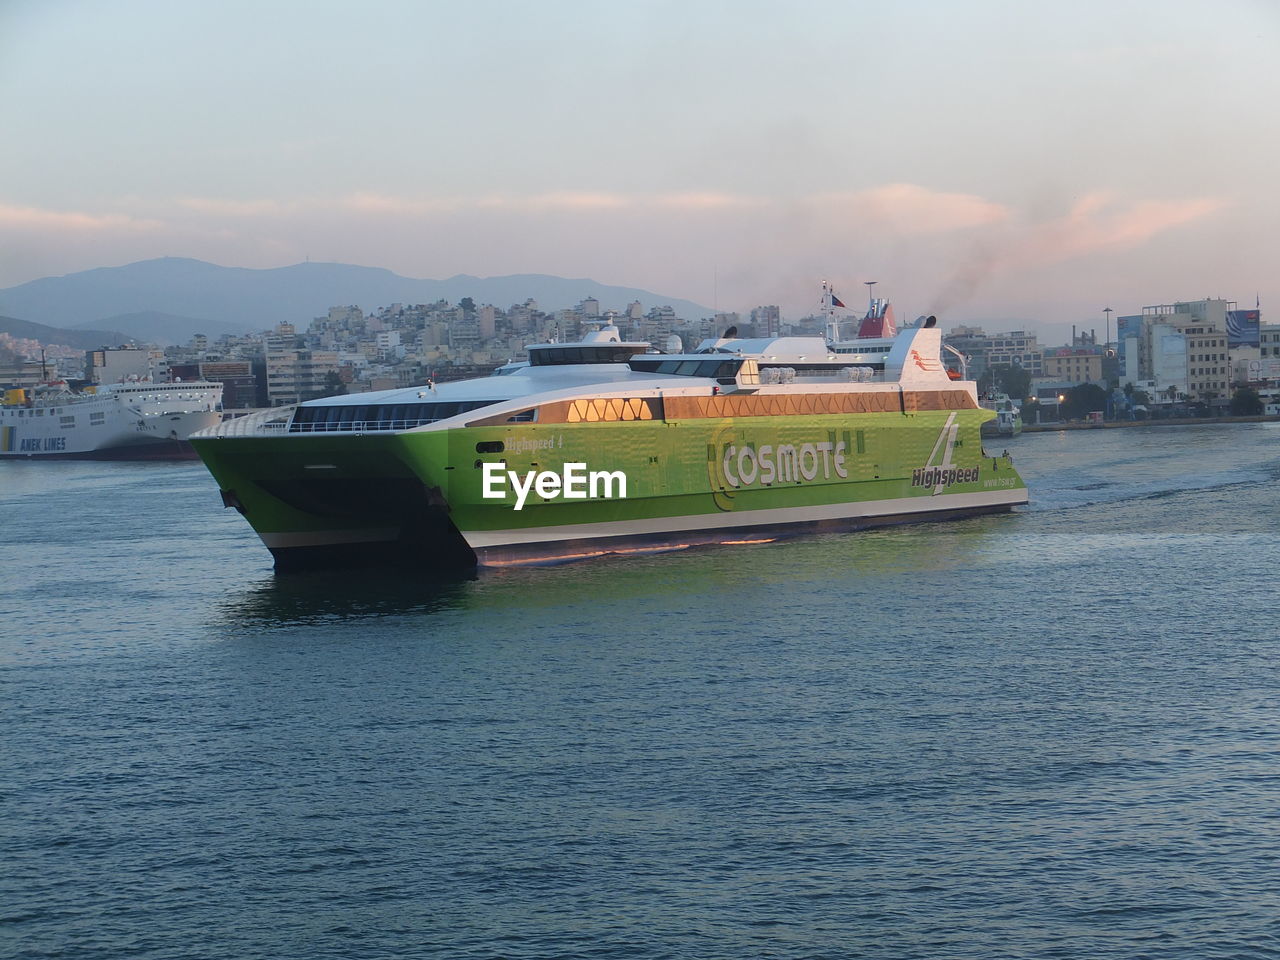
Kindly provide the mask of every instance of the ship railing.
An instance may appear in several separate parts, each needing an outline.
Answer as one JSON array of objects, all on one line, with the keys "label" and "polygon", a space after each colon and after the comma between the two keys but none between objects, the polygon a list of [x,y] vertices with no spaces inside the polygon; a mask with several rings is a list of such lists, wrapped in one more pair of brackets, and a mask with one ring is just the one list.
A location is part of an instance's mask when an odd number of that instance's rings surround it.
[{"label": "ship railing", "polygon": [[288,427],[288,433],[322,433],[341,432],[345,433],[382,432],[405,430],[437,422],[443,418],[414,418],[410,419],[390,420],[383,419],[327,422],[323,421],[291,423]]},{"label": "ship railing", "polygon": [[198,437],[232,437],[273,436],[282,434],[288,431],[290,421],[297,405],[291,405],[261,411],[245,416],[227,420],[215,426],[199,431],[191,436]]}]

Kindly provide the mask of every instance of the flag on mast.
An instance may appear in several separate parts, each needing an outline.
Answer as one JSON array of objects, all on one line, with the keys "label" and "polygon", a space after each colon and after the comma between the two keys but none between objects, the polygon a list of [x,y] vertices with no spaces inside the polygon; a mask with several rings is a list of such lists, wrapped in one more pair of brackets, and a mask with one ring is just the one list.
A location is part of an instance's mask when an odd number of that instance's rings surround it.
[{"label": "flag on mast", "polygon": [[831,302],[834,307],[846,308],[846,306],[835,294],[833,290],[831,293]]}]

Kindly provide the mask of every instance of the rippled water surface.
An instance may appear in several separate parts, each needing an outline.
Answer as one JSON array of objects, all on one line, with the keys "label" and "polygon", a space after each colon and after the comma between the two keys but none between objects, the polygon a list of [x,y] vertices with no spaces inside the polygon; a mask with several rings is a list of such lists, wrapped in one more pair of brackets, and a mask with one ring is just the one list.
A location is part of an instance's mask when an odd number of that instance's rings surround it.
[{"label": "rippled water surface", "polygon": [[491,574],[444,584],[384,573],[275,578],[266,552],[198,464],[0,463],[0,956],[27,958],[664,957],[1259,957],[1280,955],[1280,655],[1275,573],[1280,567],[1280,424],[1028,434],[1007,443],[1033,490],[1033,505],[1015,516]]}]

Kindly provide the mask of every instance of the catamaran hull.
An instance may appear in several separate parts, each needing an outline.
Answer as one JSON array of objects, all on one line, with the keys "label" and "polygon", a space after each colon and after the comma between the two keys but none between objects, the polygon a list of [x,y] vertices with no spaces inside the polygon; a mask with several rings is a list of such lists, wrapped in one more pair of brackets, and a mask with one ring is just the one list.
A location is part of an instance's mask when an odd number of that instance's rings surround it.
[{"label": "catamaran hull", "polygon": [[[757,542],[815,532],[840,531],[1005,512],[1027,501],[1026,488],[1007,458],[989,458],[982,453],[978,428],[989,412],[976,409],[927,413],[469,427],[378,435],[203,436],[192,443],[220,484],[224,503],[241,511],[273,554],[278,569],[401,562],[448,569],[472,566],[547,563],[605,555],[671,550],[706,544]],[[625,496],[539,497],[533,492],[522,501],[508,482],[497,497],[485,497],[485,463],[521,478],[533,473],[562,471],[567,463],[626,476]]]}]

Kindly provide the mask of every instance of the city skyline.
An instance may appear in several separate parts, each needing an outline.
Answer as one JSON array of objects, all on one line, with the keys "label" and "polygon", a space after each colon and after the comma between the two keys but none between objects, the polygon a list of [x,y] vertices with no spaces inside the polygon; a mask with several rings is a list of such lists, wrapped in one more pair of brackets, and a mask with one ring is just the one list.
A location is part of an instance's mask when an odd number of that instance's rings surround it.
[{"label": "city skyline", "polygon": [[796,317],[815,309],[819,283],[829,279],[854,307],[868,279],[896,304],[901,320],[936,312],[943,323],[1026,323],[1053,341],[1071,330],[1162,302],[1220,297],[1251,305],[1280,295],[1270,171],[1280,156],[1280,123],[1269,106],[1280,94],[1280,11],[1266,2],[1082,4],[1066,12],[991,1],[957,6],[920,0],[887,10],[870,4],[578,3],[441,5],[376,3],[357,14],[331,3],[175,7],[146,0],[50,5],[17,0],[0,8],[0,100],[15,149],[0,158],[0,286],[159,256],[195,257],[230,266],[267,268],[314,259],[384,267],[413,278],[542,273],[638,287],[734,313],[774,302]]}]

